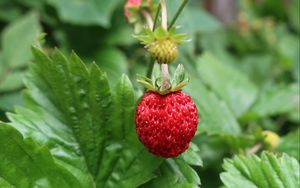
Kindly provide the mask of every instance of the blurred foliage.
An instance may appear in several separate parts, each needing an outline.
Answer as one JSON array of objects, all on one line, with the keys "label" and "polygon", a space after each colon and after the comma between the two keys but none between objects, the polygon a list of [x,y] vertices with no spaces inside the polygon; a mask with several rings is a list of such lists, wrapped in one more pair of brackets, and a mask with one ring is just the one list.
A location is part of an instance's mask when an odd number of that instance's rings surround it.
[{"label": "blurred foliage", "polygon": [[[120,167],[110,171],[109,166],[114,162],[104,158],[104,168],[110,174],[102,174],[96,185],[102,185],[104,176],[108,182],[108,187],[119,185],[117,179],[130,178],[121,186],[162,187],[193,187],[201,182],[203,188],[213,188],[222,186],[231,187],[244,183],[251,187],[261,187],[264,183],[256,175],[256,171],[267,171],[266,177],[275,178],[276,173],[283,177],[289,177],[287,168],[299,168],[300,134],[299,130],[300,118],[300,77],[299,0],[280,1],[266,0],[257,1],[253,0],[236,1],[239,8],[236,19],[229,23],[222,23],[204,9],[200,0],[192,0],[182,13],[177,22],[179,32],[186,32],[192,40],[180,47],[180,54],[176,63],[182,63],[192,78],[191,82],[184,90],[189,93],[197,105],[200,117],[199,127],[191,148],[187,153],[175,159],[159,160],[145,152],[140,153],[132,168],[128,175],[140,172],[139,176],[126,177],[124,170],[138,151],[144,151],[136,141],[133,135],[129,136],[136,147],[130,147],[120,141],[102,146],[110,157],[118,153],[122,159]],[[78,100],[78,108],[75,114],[69,114],[67,96],[58,97],[62,91],[47,87],[37,80],[50,75],[37,75],[36,65],[32,66],[33,56],[30,50],[32,44],[42,41],[46,53],[52,53],[55,46],[67,55],[73,50],[84,60],[77,66],[95,67],[90,70],[96,70],[99,65],[102,74],[93,72],[100,80],[107,73],[107,80],[102,81],[97,91],[107,94],[108,91],[124,93],[129,99],[114,110],[122,110],[123,105],[134,105],[130,103],[134,95],[136,102],[143,92],[143,88],[136,83],[136,74],[146,74],[151,60],[145,55],[145,51],[132,36],[133,30],[126,22],[123,11],[124,0],[100,1],[56,0],[0,0],[0,120],[9,122],[7,112],[16,130],[7,125],[0,125],[0,145],[6,146],[10,141],[2,138],[7,137],[15,140],[10,149],[0,151],[1,162],[22,155],[24,163],[0,163],[0,186],[7,186],[9,182],[2,181],[2,172],[6,172],[7,181],[18,176],[23,181],[15,182],[25,186],[38,180],[41,174],[34,170],[29,179],[22,174],[16,175],[5,166],[15,169],[21,165],[34,168],[41,166],[54,166],[43,171],[47,178],[48,187],[55,187],[57,182],[70,187],[77,185],[88,187],[92,184],[91,177],[84,173],[89,171],[94,178],[97,174],[93,168],[97,157],[89,154],[90,148],[83,148],[78,155],[77,145],[83,145],[88,141],[84,139],[76,142],[72,138],[81,136],[71,134],[72,125],[67,123],[69,118],[81,118],[91,116],[80,103],[86,103],[86,98]],[[272,131],[280,136],[279,145],[272,150],[264,140],[263,129]],[[70,81],[56,80],[58,88],[75,87],[80,91],[86,84],[72,85]],[[80,72],[79,67],[73,67],[74,71],[70,73],[75,77],[80,73],[84,81],[97,83],[101,81],[95,78],[87,79],[87,73]],[[174,14],[181,0],[168,0],[169,18]],[[58,74],[57,69],[38,65],[40,74]],[[131,121],[122,116],[121,112],[108,117],[120,121]],[[282,187],[290,184],[294,185],[292,181],[276,183]],[[246,155],[256,147],[258,155]],[[61,147],[67,150],[65,156],[57,151]],[[260,167],[252,166],[249,161],[262,163]],[[37,155],[43,157],[34,161],[28,161],[29,156],[36,159]],[[21,98],[25,79],[27,90]],[[82,122],[82,125],[91,126],[93,122]],[[88,160],[87,165],[77,161],[84,159]],[[13,153],[20,145],[24,150]],[[113,94],[110,100],[120,102]],[[50,131],[51,135],[43,136],[44,131]],[[64,134],[70,143],[65,146]],[[69,129],[64,132],[60,130],[60,126]],[[265,149],[276,154],[271,154],[264,152],[260,155]],[[286,169],[282,174],[277,167]],[[174,71],[176,65],[171,65],[170,70]],[[132,111],[124,112],[132,117]],[[29,78],[24,79],[24,75],[30,74]],[[277,164],[271,168],[269,163]],[[62,59],[59,54],[54,58]],[[114,89],[105,90],[104,86]],[[33,70],[29,71],[29,63]],[[115,122],[114,126],[122,126]],[[24,140],[17,130],[23,134]],[[45,129],[40,130],[39,125]],[[128,75],[129,79],[123,76]],[[92,121],[102,121],[98,119]]]}]

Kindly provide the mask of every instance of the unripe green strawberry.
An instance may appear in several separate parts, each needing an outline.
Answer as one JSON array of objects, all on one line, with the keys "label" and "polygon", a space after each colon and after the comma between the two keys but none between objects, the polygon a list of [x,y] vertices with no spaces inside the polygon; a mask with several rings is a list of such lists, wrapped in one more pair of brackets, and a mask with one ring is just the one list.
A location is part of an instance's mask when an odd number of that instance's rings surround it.
[{"label": "unripe green strawberry", "polygon": [[176,34],[176,30],[175,28],[171,28],[171,29],[167,31],[161,27],[159,27],[153,31],[146,29],[145,28],[143,34],[136,36],[144,45],[145,43],[145,47],[152,57],[160,64],[167,64],[171,63],[176,59],[178,52],[178,44],[179,44],[186,41],[186,34]]},{"label": "unripe green strawberry", "polygon": [[172,62],[176,59],[178,51],[177,45],[178,44],[170,39],[159,39],[161,40],[156,40],[151,43],[150,42],[147,46],[146,44],[146,48],[153,58],[160,64],[168,64]]}]

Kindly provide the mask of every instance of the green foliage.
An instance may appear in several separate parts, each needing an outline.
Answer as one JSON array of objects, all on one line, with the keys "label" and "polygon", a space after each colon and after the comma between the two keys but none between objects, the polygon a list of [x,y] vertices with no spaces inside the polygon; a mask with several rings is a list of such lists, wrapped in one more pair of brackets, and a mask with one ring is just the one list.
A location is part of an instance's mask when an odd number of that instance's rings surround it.
[{"label": "green foliage", "polygon": [[54,160],[49,151],[47,147],[36,144],[31,138],[24,139],[19,132],[10,126],[6,124],[0,123],[0,149],[1,147],[0,157],[1,161],[0,166],[0,187],[4,188],[13,187],[27,188],[36,187],[48,187],[77,188],[81,187],[78,181],[74,176]]},{"label": "green foliage", "polygon": [[[212,92],[207,89],[200,80],[196,80],[192,78],[191,82],[185,89],[191,96],[197,105],[200,117],[201,125],[200,131],[205,132],[209,134],[220,134],[237,135],[241,133],[241,130],[233,114],[228,107],[225,102],[221,100]],[[197,88],[197,90],[194,89]]]},{"label": "green foliage", "polygon": [[107,49],[99,51],[96,56],[95,58],[95,62],[99,64],[104,72],[106,72],[109,77],[108,82],[113,85],[118,81],[122,74],[126,74],[128,72],[127,61],[126,57],[120,50],[111,47]]},{"label": "green foliage", "polygon": [[[187,33],[192,42],[180,44],[178,61],[169,67],[171,75],[176,74],[173,83],[182,81],[182,67],[191,79],[189,85],[183,88],[194,100],[198,109],[200,120],[197,134],[187,151],[177,158],[164,160],[148,153],[136,138],[133,119],[136,103],[144,91],[136,81],[136,74],[146,75],[151,60],[132,35],[133,31],[125,20],[123,9],[124,1],[118,0],[107,1],[53,0],[0,0],[0,121],[11,121],[0,126],[0,187],[167,187],[190,187],[194,188],[200,184],[204,188],[229,187],[262,187],[266,182],[271,187],[293,187],[292,175],[299,170],[298,163],[293,157],[299,161],[299,99],[300,95],[299,90],[299,0],[287,1],[283,7],[281,2],[268,0],[262,1],[246,0],[240,1],[237,5],[238,14],[234,15],[229,11],[214,9],[214,17],[206,9],[217,2],[190,0],[176,22],[178,33]],[[270,130],[280,136],[278,145],[272,150],[273,154],[264,152],[270,149],[264,142],[262,134],[263,130]],[[44,51],[34,48],[36,59],[28,70],[27,64],[34,59],[29,47],[42,39],[41,31],[47,33],[43,44]],[[167,0],[169,24],[182,0]],[[55,45],[66,54],[74,50],[82,59],[73,53],[68,59],[58,50],[52,50]],[[233,21],[229,23],[221,23],[215,18],[233,16]],[[222,173],[223,186],[220,177],[223,158],[233,158],[225,161],[224,165],[226,172]],[[249,151],[256,152],[256,155],[245,156]],[[288,183],[280,178],[289,175]],[[21,92],[24,87],[23,80],[26,86],[22,99]],[[183,64],[176,72],[176,64]],[[154,71],[152,77],[161,77]]]},{"label": "green foliage", "polygon": [[20,67],[24,66],[24,64],[30,60],[32,56],[30,52],[30,47],[32,43],[34,43],[41,30],[39,25],[38,20],[37,14],[33,13],[30,13],[23,18],[15,22],[4,30],[2,36],[2,58],[3,64],[7,66],[6,68],[10,68],[11,69]]},{"label": "green foliage", "polygon": [[286,135],[283,137],[281,137],[280,141],[276,149],[279,152],[284,152],[290,155],[291,156],[295,157],[299,162],[300,158],[300,144],[299,146],[300,140],[300,129],[298,128],[297,130],[292,132],[287,135]]},{"label": "green foliage", "polygon": [[224,65],[216,60],[213,56],[208,54],[204,54],[200,59],[198,69],[200,75],[208,86],[214,90],[218,95],[224,99],[234,114],[238,117],[240,116],[253,104],[257,94],[257,89],[254,84],[251,83],[248,78],[243,75],[232,67]]},{"label": "green foliage", "polygon": [[[201,75],[199,71],[201,64],[197,62],[195,70],[198,71],[191,75],[191,79],[190,84],[183,89],[188,93],[189,93],[197,105],[199,113],[201,127],[200,128],[200,132],[204,132],[210,135],[216,134],[221,135],[237,135],[241,134],[241,129],[232,111],[222,98],[220,98],[205,85],[203,80],[200,77]],[[214,58],[204,61],[208,64],[214,63]],[[187,59],[182,59],[186,64],[188,63]],[[204,56],[200,58],[205,58],[209,56]]]},{"label": "green foliage", "polygon": [[178,188],[192,188],[200,184],[200,180],[196,172],[188,165],[181,160],[179,159],[168,159],[162,164],[158,170],[159,177],[142,186],[142,188],[154,188],[158,187],[165,188],[173,187]]},{"label": "green foliage", "polygon": [[[31,72],[26,82],[28,89],[25,94],[25,107],[19,107],[16,114],[9,114],[13,126],[19,130],[26,137],[30,137],[38,143],[47,146],[57,163],[78,179],[81,187],[90,187],[94,184],[98,187],[135,187],[153,178],[153,172],[163,160],[158,158],[147,152],[137,139],[133,127],[133,113],[135,102],[132,86],[127,77],[123,76],[117,84],[114,90],[110,89],[106,76],[94,63],[88,69],[74,53],[67,59],[56,49],[50,58],[37,48],[33,48],[36,63],[32,67]],[[144,160],[147,160],[146,164],[142,165]]]},{"label": "green foliage", "polygon": [[265,152],[259,157],[255,155],[243,156],[237,156],[232,159],[224,161],[223,168],[227,171],[221,174],[221,178],[227,188],[235,188],[241,186],[241,185],[246,188],[257,188],[261,187],[266,188],[278,187],[283,188],[296,188],[300,186],[299,177],[300,179],[300,169],[299,164],[296,159],[292,158],[285,154],[284,153],[281,157]]},{"label": "green foliage", "polygon": [[54,6],[57,10],[62,20],[68,22],[75,24],[86,25],[97,25],[105,27],[109,27],[110,25],[110,18],[112,13],[116,7],[120,2],[120,0],[102,1],[94,1],[90,0],[86,1],[59,0],[47,0],[48,3]]},{"label": "green foliage", "polygon": [[[40,26],[38,22],[38,17],[36,13],[30,13],[21,18],[17,20],[5,28],[1,36],[1,45],[2,47],[0,53],[1,54],[0,61],[0,100],[3,101],[9,99],[17,102],[20,97],[19,91],[23,86],[22,78],[23,78],[25,71],[26,65],[32,57],[30,50],[30,46],[36,41],[38,36],[41,31]],[[0,105],[0,108],[7,110],[12,110],[14,103],[7,103],[4,105]],[[10,91],[11,93],[1,96],[1,93],[5,93]],[[6,97],[3,99],[1,98]]]},{"label": "green foliage", "polygon": [[[294,114],[298,114],[300,113],[298,104],[300,103],[299,86],[297,83],[283,87],[275,88],[271,88],[267,91],[263,91],[255,104],[251,110],[253,114],[254,113],[259,117],[263,117],[272,115],[281,114],[287,114],[289,113]],[[295,121],[300,121],[300,119],[297,120],[297,117],[295,117]]]},{"label": "green foliage", "polygon": [[[157,169],[163,160],[152,155],[139,143],[135,133],[133,119],[134,115],[135,99],[132,86],[127,76],[123,75],[116,84],[114,89],[110,89],[106,74],[100,70],[96,63],[87,68],[75,53],[67,58],[56,48],[50,57],[37,48],[33,48],[33,53],[35,57],[35,64],[32,64],[30,73],[26,80],[25,103],[25,107],[18,107],[15,114],[9,114],[11,125],[23,134],[25,138],[30,138],[35,142],[48,148],[55,162],[60,168],[71,176],[79,187],[119,187],[136,187],[154,178]],[[178,163],[181,174],[186,179],[179,179],[184,184],[190,183],[196,185],[201,183],[197,174],[185,161],[197,165],[203,164],[198,153],[199,149],[195,145],[183,157]],[[176,171],[169,172],[175,179],[178,175]],[[41,182],[40,186],[47,187],[47,182]],[[162,178],[158,173],[157,182]],[[4,149],[3,154],[8,155]],[[56,187],[54,184],[48,187]],[[0,174],[5,172],[0,170]]]}]

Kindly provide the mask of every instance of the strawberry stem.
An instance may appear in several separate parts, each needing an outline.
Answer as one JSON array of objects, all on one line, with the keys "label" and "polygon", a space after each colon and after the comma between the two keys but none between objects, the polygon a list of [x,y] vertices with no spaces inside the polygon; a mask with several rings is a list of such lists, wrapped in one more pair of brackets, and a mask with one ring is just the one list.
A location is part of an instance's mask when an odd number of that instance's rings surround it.
[{"label": "strawberry stem", "polygon": [[151,15],[149,11],[145,10],[142,10],[141,12],[144,17],[145,17],[147,24],[150,30],[151,29],[155,26],[154,25],[153,20]]},{"label": "strawberry stem", "polygon": [[167,90],[170,88],[169,75],[168,64],[163,64],[161,65],[162,73],[162,82],[161,89],[162,91]]},{"label": "strawberry stem", "polygon": [[168,30],[167,21],[167,11],[166,2],[165,0],[161,0],[161,10],[162,16],[161,25],[166,31]]},{"label": "strawberry stem", "polygon": [[[156,12],[153,25],[152,30],[153,32],[155,29],[158,21],[159,15],[161,8],[160,4],[159,4]],[[147,72],[147,77],[151,77],[155,61],[155,59],[151,59],[150,62]]]},{"label": "strawberry stem", "polygon": [[168,29],[172,28],[172,27],[175,23],[177,19],[181,13],[188,2],[188,0],[184,0],[177,11],[175,15],[171,21],[171,22],[168,27]]},{"label": "strawberry stem", "polygon": [[[160,10],[160,4],[157,9],[154,21],[153,20],[151,14],[147,11],[144,10],[142,13],[145,18],[147,22],[147,24],[149,28],[149,29],[153,31],[155,29],[157,22]],[[150,60],[150,64],[147,71],[147,77],[151,77],[153,68],[155,61],[156,60],[152,59]]]},{"label": "strawberry stem", "polygon": [[[162,73],[162,81],[161,90],[163,91],[169,89],[170,87],[169,75],[168,64],[163,64],[161,65]],[[161,3],[161,22],[162,28],[166,31],[168,30],[167,19],[167,13],[166,0],[162,0],[160,1]]]}]

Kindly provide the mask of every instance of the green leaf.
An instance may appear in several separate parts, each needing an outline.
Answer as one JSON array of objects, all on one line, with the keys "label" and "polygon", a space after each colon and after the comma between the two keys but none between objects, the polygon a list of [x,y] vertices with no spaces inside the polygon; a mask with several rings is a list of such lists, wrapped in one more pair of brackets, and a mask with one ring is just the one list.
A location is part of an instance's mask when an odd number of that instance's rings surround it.
[{"label": "green leaf", "polygon": [[31,65],[31,70],[26,82],[27,89],[25,93],[25,107],[20,107],[16,109],[16,114],[8,114],[13,126],[17,129],[26,137],[31,137],[37,142],[48,147],[56,162],[77,178],[80,187],[114,187],[136,187],[148,181],[154,177],[153,173],[163,160],[149,153],[140,143],[137,138],[134,129],[134,120],[133,122],[135,103],[133,89],[129,80],[126,76],[123,76],[114,89],[110,89],[106,74],[102,72],[96,64],[92,64],[88,69],[74,52],[68,59],[64,55],[56,49],[50,57],[37,48],[33,48],[33,52],[35,57],[35,63]]},{"label": "green leaf", "polygon": [[191,142],[188,150],[186,151],[181,155],[184,161],[186,161],[188,164],[198,166],[203,166],[203,162],[201,158],[200,151],[197,145],[192,142]]},{"label": "green leaf", "polygon": [[300,144],[299,146],[300,140],[300,129],[298,128],[297,130],[293,131],[285,136],[281,137],[280,140],[279,144],[276,149],[276,151],[283,152],[284,152],[294,157],[298,160],[300,160],[300,152],[299,154],[300,148]]},{"label": "green leaf", "polygon": [[251,80],[253,82],[257,85],[260,86],[265,84],[268,79],[272,78],[272,71],[274,64],[274,57],[270,54],[250,54],[252,55],[248,55],[241,59],[239,63],[236,63],[242,71],[242,72],[247,74],[247,75]]},{"label": "green leaf", "polygon": [[145,188],[168,188],[172,187],[177,188],[194,188],[199,185],[200,185],[200,180],[195,170],[185,163],[183,160],[179,159],[168,159],[161,165],[157,172],[157,177],[148,183],[140,187]]},{"label": "green leaf", "polygon": [[300,113],[299,106],[300,101],[299,100],[300,97],[299,88],[298,84],[294,83],[296,84],[291,84],[287,86],[279,87],[273,87],[269,88],[262,92],[257,101],[251,110],[251,112],[256,114],[259,117],[264,117],[273,115],[291,113],[298,114]]},{"label": "green leaf", "polygon": [[[199,7],[189,5],[183,9],[183,11],[180,16],[176,22],[176,25],[182,26],[181,30],[186,33],[190,36],[197,33],[198,32],[210,32],[221,28],[221,24],[214,17],[208,13],[203,9],[199,9]],[[168,7],[168,16],[171,18],[175,13],[182,2],[183,1],[167,1]]]},{"label": "green leaf", "polygon": [[22,105],[22,97],[19,91],[16,92],[4,94],[3,93],[0,97],[0,109],[3,109],[5,111],[11,111],[13,110],[15,105]]},{"label": "green leaf", "polygon": [[[26,72],[25,68],[28,62],[32,59],[32,55],[30,51],[30,48],[37,38],[41,30],[40,26],[38,22],[38,15],[34,13],[30,13],[13,22],[4,29],[1,37],[1,41],[2,51],[0,51],[0,93],[5,93],[5,95],[1,96],[0,102],[1,100],[0,108],[11,111],[13,106],[20,102],[19,98],[18,96],[15,101],[16,92],[20,90],[23,86],[23,76]],[[14,91],[14,93],[6,93]]]},{"label": "green leaf", "polygon": [[115,85],[116,83],[122,75],[123,73],[127,73],[127,62],[128,64],[126,57],[120,50],[113,48],[109,48],[99,51],[96,55],[96,59],[95,57],[96,62],[101,68],[103,71],[107,73],[109,82],[111,85]]},{"label": "green leaf", "polygon": [[0,13],[0,20],[4,22],[9,22],[13,21],[18,18],[18,17],[22,15],[22,12],[21,7],[17,6],[17,2],[15,1],[3,0],[1,1],[0,2],[0,7],[2,11]]},{"label": "green leaf", "polygon": [[0,92],[5,91],[10,91],[14,90],[19,89],[23,86],[23,80],[22,80],[24,76],[24,71],[15,71],[11,73],[6,74],[8,75],[4,77],[4,81],[3,79],[1,83],[0,81]]},{"label": "green leaf", "polygon": [[105,27],[110,27],[110,22],[111,16],[117,5],[121,2],[120,0],[104,1],[98,1],[88,0],[84,1],[62,0],[47,0],[47,2],[56,8],[61,19],[64,21],[75,24],[82,25],[97,25]]},{"label": "green leaf", "polygon": [[299,174],[300,170],[299,164],[296,159],[284,154],[280,157],[273,155],[275,154],[263,152],[260,158],[256,155],[252,154],[248,156],[235,156],[234,159],[226,159],[224,162],[223,167],[226,171],[220,175],[221,179],[227,188],[235,188],[241,185],[245,188],[261,188],[259,187],[268,188],[296,188],[300,186],[299,180],[300,176]]},{"label": "green leaf", "polygon": [[41,30],[40,26],[38,22],[38,17],[36,13],[30,13],[17,20],[10,25],[3,31],[2,40],[2,60],[6,67],[13,68],[18,68],[23,66],[32,58],[32,54],[30,53],[30,49],[31,45],[35,42]]},{"label": "green leaf", "polygon": [[284,68],[292,69],[298,66],[295,65],[299,64],[299,52],[300,48],[299,45],[300,41],[299,36],[288,33],[284,33],[283,35],[282,33],[278,40],[277,50],[279,55],[279,63],[281,63]]},{"label": "green leaf", "polygon": [[245,113],[254,102],[256,98],[257,94],[257,89],[254,84],[251,83],[250,80],[235,69],[221,62],[216,59],[210,54],[204,54],[199,60],[198,71],[202,79],[220,96],[224,99],[229,106],[231,110],[232,110],[236,117],[238,117]]},{"label": "green leaf", "polygon": [[227,143],[230,147],[232,149],[238,152],[242,150],[240,149],[246,149],[256,144],[256,140],[254,136],[255,135],[250,135],[240,134],[242,135],[235,136],[229,135],[225,135],[221,137],[225,143]]},{"label": "green leaf", "polygon": [[192,77],[190,84],[183,89],[190,94],[197,106],[200,120],[199,123],[198,132],[206,132],[210,135],[215,134],[238,135],[242,132],[233,114],[229,109],[226,103],[217,97],[213,92],[209,90],[205,87],[200,79],[196,79],[196,77]]},{"label": "green leaf", "polygon": [[[110,119],[110,123],[112,127],[112,133],[113,139],[123,140],[127,134],[133,130],[134,126],[134,115],[135,101],[134,96],[133,87],[129,79],[126,75],[123,74],[121,78],[117,84],[115,88],[114,101],[112,112],[113,112]],[[122,121],[119,120],[122,119]]]},{"label": "green leaf", "polygon": [[55,162],[51,155],[49,151],[45,146],[41,146],[37,144],[30,138],[24,139],[19,132],[10,126],[6,124],[0,123],[0,149],[1,147],[0,158],[1,161],[0,166],[0,187],[4,188],[8,188],[12,187],[17,188],[43,187],[46,188],[55,187],[70,188],[81,187],[78,181],[71,173],[64,169],[59,164]]}]

